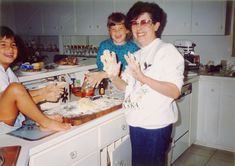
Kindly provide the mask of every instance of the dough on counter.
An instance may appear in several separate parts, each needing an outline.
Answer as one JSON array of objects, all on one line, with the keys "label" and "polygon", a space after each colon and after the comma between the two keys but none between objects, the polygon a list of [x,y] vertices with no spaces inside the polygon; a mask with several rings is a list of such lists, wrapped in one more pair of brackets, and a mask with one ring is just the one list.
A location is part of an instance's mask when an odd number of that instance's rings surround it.
[{"label": "dough on counter", "polygon": [[93,102],[90,98],[82,98],[78,100],[78,107],[79,111],[83,111],[84,112],[89,110],[93,110],[97,108],[98,105]]}]

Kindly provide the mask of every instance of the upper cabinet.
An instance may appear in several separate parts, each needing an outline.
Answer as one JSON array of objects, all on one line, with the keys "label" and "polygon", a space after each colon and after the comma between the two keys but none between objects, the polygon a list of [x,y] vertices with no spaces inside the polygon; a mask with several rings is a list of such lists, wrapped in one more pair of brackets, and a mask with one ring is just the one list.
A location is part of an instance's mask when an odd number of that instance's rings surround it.
[{"label": "upper cabinet", "polygon": [[75,29],[74,12],[74,2],[71,0],[67,0],[69,1],[48,1],[41,4],[42,8],[43,24],[43,34],[52,35],[56,35],[60,34],[64,35],[69,34],[67,35],[73,34],[75,33]]},{"label": "upper cabinet", "polygon": [[114,1],[106,0],[98,0],[100,1],[92,0],[77,0],[76,2],[75,0],[76,6],[75,10],[76,16],[76,23],[77,27],[76,28],[77,34],[82,35],[106,35],[108,34],[107,29],[107,19],[110,14],[114,11],[113,2]]},{"label": "upper cabinet", "polygon": [[137,0],[114,0],[114,11],[117,12],[121,12],[125,14],[127,14],[128,11],[135,2],[137,2]]},{"label": "upper cabinet", "polygon": [[[15,2],[15,19],[17,32],[25,34],[62,35],[108,35],[107,28],[107,17],[113,12],[122,12],[126,14],[130,8],[138,0],[71,0],[63,1],[59,0],[49,1],[40,1],[32,2],[29,0],[19,1]],[[163,31],[163,35],[225,35],[226,6],[227,1],[214,1],[208,0],[204,1],[190,0],[147,0],[145,1],[158,3],[163,9],[167,15],[165,27]]]},{"label": "upper cabinet", "polygon": [[21,2],[18,1],[14,3],[15,24],[16,29],[16,33],[21,34],[27,34],[38,35],[42,34],[43,30],[43,26],[42,17],[41,7],[38,2],[25,1],[21,1]]},{"label": "upper cabinet", "polygon": [[166,14],[166,21],[165,26],[163,31],[163,35],[187,35],[191,33],[191,3],[190,1],[174,0],[175,1],[170,0],[166,0],[160,4],[158,3],[162,8]]},{"label": "upper cabinet", "polygon": [[169,0],[165,0],[162,6],[167,15],[167,20],[165,28],[162,35],[224,35],[225,33],[226,8],[226,1],[201,1],[193,0],[189,1],[175,0],[176,1]]},{"label": "upper cabinet", "polygon": [[226,1],[196,1],[194,0],[192,3],[192,34],[199,35],[223,35],[225,34],[225,30],[226,10]]}]

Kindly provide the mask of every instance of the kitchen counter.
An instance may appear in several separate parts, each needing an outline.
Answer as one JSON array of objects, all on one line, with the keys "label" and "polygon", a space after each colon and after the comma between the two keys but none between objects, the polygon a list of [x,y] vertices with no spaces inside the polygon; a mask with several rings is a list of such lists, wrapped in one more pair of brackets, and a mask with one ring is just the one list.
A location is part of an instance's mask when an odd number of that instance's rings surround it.
[{"label": "kitchen counter", "polygon": [[65,74],[69,73],[73,73],[83,71],[85,71],[97,68],[96,63],[96,59],[94,58],[85,58],[79,57],[79,65],[76,67],[66,68],[62,68],[64,69],[57,68],[44,72],[37,74],[28,75],[24,75],[18,71],[17,73],[16,73],[18,77],[20,82],[24,82],[33,80],[40,79],[47,77],[51,77],[53,76]]},{"label": "kitchen counter", "polygon": [[[101,116],[94,117],[86,122],[86,120],[82,123],[77,126],[73,126],[70,130],[62,132],[58,132],[40,140],[34,141],[30,141],[26,140],[16,137],[5,134],[6,135],[0,135],[0,147],[20,145],[21,149],[17,162],[17,166],[21,166],[28,165],[31,156],[37,155],[39,153],[46,151],[52,147],[56,146],[78,135],[84,133],[89,130],[105,123],[117,117],[124,116],[124,111],[121,109],[117,109],[119,110],[108,112]],[[37,75],[31,76],[19,76],[20,81],[23,82],[52,76],[75,72],[85,71],[92,68],[96,68],[95,59],[91,57],[91,59],[84,60],[83,64],[79,67],[61,70],[57,69],[46,73],[42,73]],[[213,73],[199,72],[198,75],[191,76],[185,77],[184,82],[186,83],[192,83],[197,81],[202,78],[211,77],[222,77],[220,78],[228,77],[228,79],[234,78],[234,77],[222,75],[223,74]],[[102,143],[99,143],[100,147]],[[100,136],[102,134],[97,134]],[[100,138],[97,140],[101,140]]]},{"label": "kitchen counter", "polygon": [[124,113],[122,109],[118,110],[110,113],[104,116],[100,117],[81,125],[77,126],[73,126],[70,130],[62,132],[58,132],[54,134],[40,140],[36,141],[30,141],[26,140],[16,137],[5,134],[4,135],[0,135],[0,147],[9,146],[20,145],[21,149],[19,157],[18,156],[17,166],[24,166],[28,165],[29,160],[29,156],[31,156],[43,151],[69,139],[74,137],[75,136],[80,134],[100,125],[101,124],[106,122],[116,117],[120,116]]}]

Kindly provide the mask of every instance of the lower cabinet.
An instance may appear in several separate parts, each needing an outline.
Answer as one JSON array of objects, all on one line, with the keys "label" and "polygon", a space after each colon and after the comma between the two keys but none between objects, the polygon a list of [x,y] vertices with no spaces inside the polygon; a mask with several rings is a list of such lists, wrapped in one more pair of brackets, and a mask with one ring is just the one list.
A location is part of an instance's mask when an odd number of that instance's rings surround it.
[{"label": "lower cabinet", "polygon": [[202,145],[231,151],[235,152],[235,120],[234,122],[235,114],[235,82],[235,78],[217,77],[201,77],[200,75],[199,88],[198,114],[197,138],[197,143]]},{"label": "lower cabinet", "polygon": [[[30,156],[29,166],[40,166],[50,164],[48,165],[67,166],[72,165],[77,162],[86,163],[88,162],[86,158],[92,153],[98,152],[98,143],[97,139],[98,135],[98,131],[96,127],[95,129],[90,130],[82,134],[80,134],[64,141],[59,144],[55,145],[54,146],[34,155]],[[89,158],[95,161],[88,161],[94,163],[99,163],[98,157],[91,157]]]},{"label": "lower cabinet", "polygon": [[100,155],[99,152],[95,152],[82,159],[78,161],[71,165],[74,166],[99,166],[100,164],[99,165],[100,161],[99,163],[100,159]]},{"label": "lower cabinet", "polygon": [[131,166],[131,148],[130,139],[128,134],[129,132],[129,128],[126,122],[124,114],[103,124],[99,126],[100,139],[101,155],[101,166],[105,166],[109,165],[114,166],[120,166],[122,165]]},{"label": "lower cabinet", "polygon": [[101,150],[101,166],[109,166],[107,165],[116,166],[131,166],[131,154],[132,154],[131,150],[131,146],[130,139],[129,135],[126,136],[105,147]]},{"label": "lower cabinet", "polygon": [[102,148],[107,146],[114,142],[123,137],[129,133],[129,128],[126,122],[125,117],[123,114],[122,116],[115,118],[106,122],[99,126],[100,140],[100,147]]},{"label": "lower cabinet", "polygon": [[30,156],[29,162],[29,166],[55,165],[56,166],[106,166],[108,165],[113,166],[117,166],[122,165],[131,166],[131,148],[129,134],[129,128],[125,120],[125,116],[122,114],[117,116],[103,122],[98,125],[95,125],[88,130],[84,132],[78,134],[57,144],[36,153]]}]

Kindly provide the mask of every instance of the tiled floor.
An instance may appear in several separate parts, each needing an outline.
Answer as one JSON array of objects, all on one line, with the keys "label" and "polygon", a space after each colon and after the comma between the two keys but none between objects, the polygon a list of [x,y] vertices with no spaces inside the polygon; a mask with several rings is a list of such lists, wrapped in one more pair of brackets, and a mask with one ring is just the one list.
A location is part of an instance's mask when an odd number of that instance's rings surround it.
[{"label": "tiled floor", "polygon": [[205,147],[197,145],[192,145],[189,149],[182,154],[172,165],[173,166],[235,166],[235,153],[230,152],[216,149]]}]

